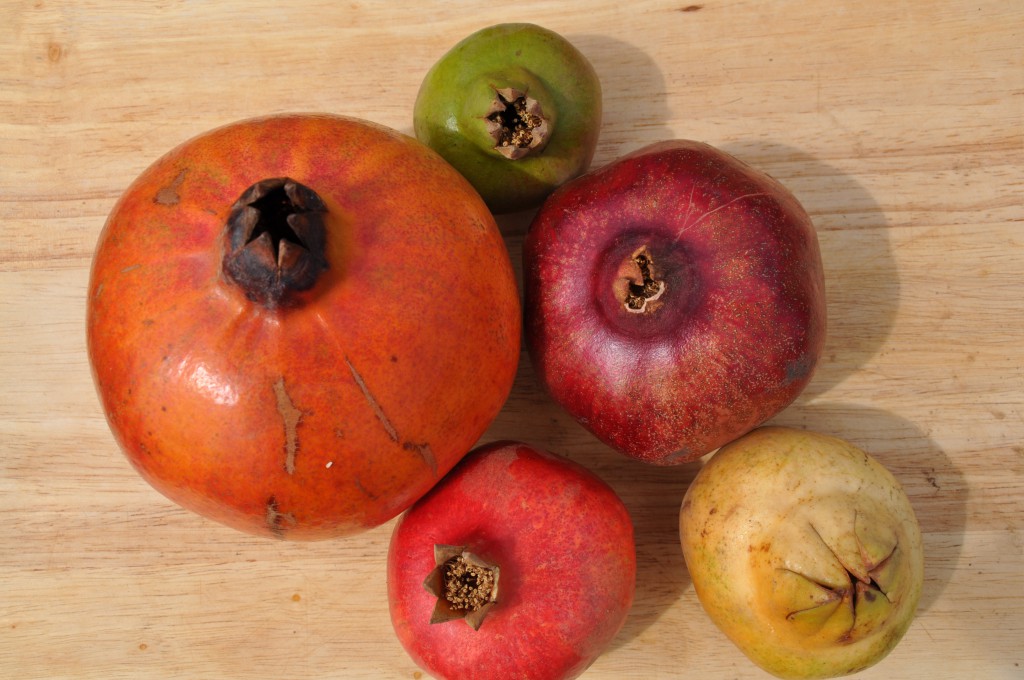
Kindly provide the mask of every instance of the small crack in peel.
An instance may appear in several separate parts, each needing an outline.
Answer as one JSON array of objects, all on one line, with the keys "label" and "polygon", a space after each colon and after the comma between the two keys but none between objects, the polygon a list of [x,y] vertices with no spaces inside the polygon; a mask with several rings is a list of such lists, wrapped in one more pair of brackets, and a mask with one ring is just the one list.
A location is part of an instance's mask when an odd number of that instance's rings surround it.
[{"label": "small crack in peel", "polygon": [[435,477],[438,471],[436,459],[432,450],[428,443],[420,443],[406,442],[402,445],[405,450],[416,451],[423,459],[430,468]]},{"label": "small crack in peel", "polygon": [[[368,387],[360,374],[346,355],[344,360],[349,369],[353,379],[391,440],[397,443],[401,441],[398,431],[387,416],[383,409]],[[401,444],[404,450],[416,452],[428,466],[435,477],[438,472],[437,460],[428,442],[420,443],[405,441]]]},{"label": "small crack in peel", "polygon": [[300,410],[296,408],[286,391],[283,376],[273,386],[277,403],[277,408],[284,422],[285,434],[285,462],[284,467],[289,476],[295,472],[295,464],[298,447],[297,428],[303,414]]},{"label": "small crack in peel", "polygon": [[346,355],[344,360],[349,369],[354,380],[365,398],[391,439],[396,442],[400,441],[397,431],[369,389],[361,376]]}]

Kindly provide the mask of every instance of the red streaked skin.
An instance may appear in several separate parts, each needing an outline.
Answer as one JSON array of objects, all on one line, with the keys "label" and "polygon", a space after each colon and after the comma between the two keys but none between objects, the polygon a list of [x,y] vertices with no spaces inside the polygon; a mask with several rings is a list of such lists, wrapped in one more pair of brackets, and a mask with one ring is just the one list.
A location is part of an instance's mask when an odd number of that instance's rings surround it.
[{"label": "red streaked skin", "polygon": [[[132,184],[112,211],[97,246],[88,293],[88,345],[94,376],[110,426],[131,463],[153,486],[180,505],[245,532],[294,539],[320,539],[352,534],[388,521],[422,495],[471,448],[501,408],[511,388],[519,356],[520,310],[514,273],[499,231],[480,197],[446,162],[419,142],[378,125],[339,116],[289,115],[233,123],[190,140],[159,159]],[[263,178],[291,176],[317,192],[326,205],[326,269],[310,288],[272,310],[252,301],[221,272],[224,226],[232,205],[249,186]]]},{"label": "red streaked skin", "polygon": [[[669,465],[695,460],[761,424],[789,405],[810,381],[824,344],[826,325],[824,277],[814,225],[795,197],[773,178],[706,144],[681,139],[651,145],[567,184],[555,191],[537,214],[524,243],[524,284],[527,344],[537,375],[556,401],[603,442],[629,456],[652,464]],[[627,312],[613,285],[623,261],[646,245],[666,285],[656,309],[640,314]]]},{"label": "red streaked skin", "polygon": [[[633,600],[636,572],[633,528],[627,510],[611,488],[591,472],[576,463],[517,442],[495,442],[470,453],[446,478],[401,517],[392,536],[388,557],[388,590],[392,622],[399,640],[416,663],[435,677],[465,680],[500,678],[547,680],[577,677],[602,653],[623,625]],[[465,546],[472,552],[500,567],[498,600],[476,631],[463,620],[429,624],[436,598],[424,589],[423,581],[435,566],[434,544]]]}]

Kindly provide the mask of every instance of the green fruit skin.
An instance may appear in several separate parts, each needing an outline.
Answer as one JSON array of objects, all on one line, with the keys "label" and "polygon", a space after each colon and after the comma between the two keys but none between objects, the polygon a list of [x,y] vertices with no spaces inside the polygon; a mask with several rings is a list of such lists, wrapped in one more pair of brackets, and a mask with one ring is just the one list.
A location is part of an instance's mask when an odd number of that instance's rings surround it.
[{"label": "green fruit skin", "polygon": [[[500,213],[526,209],[540,204],[552,190],[586,170],[594,154],[602,116],[601,86],[596,72],[584,55],[563,37],[550,30],[526,22],[494,25],[476,32],[459,42],[430,69],[421,85],[414,107],[414,135],[441,155],[474,185],[492,211]],[[539,152],[513,161],[496,152],[484,122],[496,90],[507,87],[520,89],[539,102],[546,117],[554,120],[547,146]]]}]

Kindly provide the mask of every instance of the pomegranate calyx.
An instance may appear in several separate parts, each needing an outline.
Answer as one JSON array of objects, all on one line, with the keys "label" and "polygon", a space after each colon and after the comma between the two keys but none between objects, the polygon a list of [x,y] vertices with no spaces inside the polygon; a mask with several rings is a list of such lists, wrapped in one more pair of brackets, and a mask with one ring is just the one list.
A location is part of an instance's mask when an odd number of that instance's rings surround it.
[{"label": "pomegranate calyx", "polygon": [[615,285],[616,296],[620,299],[626,311],[637,314],[654,311],[660,304],[659,299],[665,291],[665,282],[658,278],[659,275],[649,249],[645,246],[635,252],[620,266]]},{"label": "pomegranate calyx", "polygon": [[464,619],[474,630],[478,630],[484,619],[497,600],[498,593],[499,567],[470,552],[463,546],[436,544],[434,548],[435,566],[423,583],[425,589],[438,599],[429,622],[432,624]]},{"label": "pomegranate calyx", "polygon": [[485,117],[485,122],[488,132],[495,143],[494,150],[510,160],[517,160],[532,154],[541,153],[551,134],[551,122],[542,109],[540,102],[530,96],[524,91],[511,87],[495,88],[495,96]]},{"label": "pomegranate calyx", "polygon": [[264,179],[246,189],[232,207],[225,229],[225,254],[222,266],[227,277],[242,288],[248,298],[272,309],[283,302],[289,292],[307,290],[312,287],[327,264],[324,254],[326,232],[323,219],[326,208],[321,198],[311,189],[289,178]]}]

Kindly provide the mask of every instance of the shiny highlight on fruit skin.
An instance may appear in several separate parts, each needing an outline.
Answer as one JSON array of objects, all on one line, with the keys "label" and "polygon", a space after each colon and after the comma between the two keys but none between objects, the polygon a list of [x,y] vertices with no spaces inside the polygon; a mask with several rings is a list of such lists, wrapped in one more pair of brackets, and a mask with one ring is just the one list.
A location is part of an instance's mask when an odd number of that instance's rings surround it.
[{"label": "shiny highlight on fruit skin", "polygon": [[97,245],[89,286],[87,317],[88,353],[98,391],[113,434],[135,469],[158,490],[183,507],[244,532],[277,538],[307,541],[355,534],[390,520],[416,500],[465,455],[493,420],[510,392],[519,358],[520,306],[513,268],[493,217],[472,187],[435,153],[412,138],[376,124],[342,116],[291,114],[241,121],[198,135],[158,159],[133,182],[112,210]]},{"label": "shiny highlight on fruit skin", "polygon": [[923,584],[923,546],[918,523],[908,499],[893,475],[869,455],[841,439],[784,427],[762,427],[726,446],[712,456],[688,489],[680,511],[680,536],[685,561],[700,602],[712,621],[757,665],[780,678],[828,678],[855,673],[880,661],[898,644],[913,620]]},{"label": "shiny highlight on fruit skin", "polygon": [[535,207],[555,188],[586,170],[593,158],[602,118],[602,98],[600,80],[592,65],[576,47],[558,33],[530,23],[504,23],[477,30],[450,49],[425,75],[414,104],[414,128],[416,137],[438,152],[474,185],[493,212],[504,213]]}]

